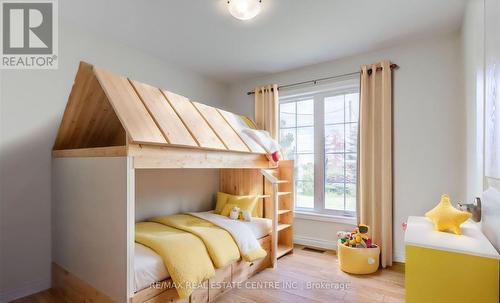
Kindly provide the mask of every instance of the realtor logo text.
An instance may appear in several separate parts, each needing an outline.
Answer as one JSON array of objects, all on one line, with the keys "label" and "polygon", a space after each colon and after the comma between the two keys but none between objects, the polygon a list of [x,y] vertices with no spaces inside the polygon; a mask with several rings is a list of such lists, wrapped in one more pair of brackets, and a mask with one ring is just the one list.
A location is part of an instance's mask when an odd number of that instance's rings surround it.
[{"label": "realtor logo text", "polygon": [[1,7],[2,24],[1,37],[1,63],[0,67],[3,69],[56,69],[58,60],[57,52],[58,50],[58,40],[57,5],[56,0],[18,1],[12,1],[5,0],[0,1]]}]

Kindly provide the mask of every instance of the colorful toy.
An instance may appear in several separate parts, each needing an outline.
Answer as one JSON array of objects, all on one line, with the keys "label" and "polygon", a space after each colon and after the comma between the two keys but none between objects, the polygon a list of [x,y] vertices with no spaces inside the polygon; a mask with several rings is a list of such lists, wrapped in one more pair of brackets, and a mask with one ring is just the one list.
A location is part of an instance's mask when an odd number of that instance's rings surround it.
[{"label": "colorful toy", "polygon": [[348,237],[349,235],[350,237],[351,232],[343,231],[338,231],[337,234],[337,238],[340,239],[344,239]]},{"label": "colorful toy", "polygon": [[363,224],[359,224],[353,232],[349,232],[341,231],[337,233],[337,236],[340,241],[340,243],[346,246],[354,248],[370,248],[377,247],[372,242],[368,235],[369,227]]}]

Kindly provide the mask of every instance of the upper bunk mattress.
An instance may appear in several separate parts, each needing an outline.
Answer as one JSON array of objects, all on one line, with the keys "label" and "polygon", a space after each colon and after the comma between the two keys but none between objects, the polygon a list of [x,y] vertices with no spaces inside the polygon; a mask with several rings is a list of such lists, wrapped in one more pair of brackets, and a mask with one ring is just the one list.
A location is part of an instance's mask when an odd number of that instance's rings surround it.
[{"label": "upper bunk mattress", "polygon": [[[165,280],[170,277],[163,262],[163,261],[159,255],[151,249],[139,243],[135,243],[134,256],[134,269],[135,273],[134,284],[134,289],[136,292],[148,287],[153,283]],[[272,227],[272,220],[264,218],[252,218],[252,222],[240,221],[248,227],[253,233],[257,239],[264,237],[271,233]]]}]

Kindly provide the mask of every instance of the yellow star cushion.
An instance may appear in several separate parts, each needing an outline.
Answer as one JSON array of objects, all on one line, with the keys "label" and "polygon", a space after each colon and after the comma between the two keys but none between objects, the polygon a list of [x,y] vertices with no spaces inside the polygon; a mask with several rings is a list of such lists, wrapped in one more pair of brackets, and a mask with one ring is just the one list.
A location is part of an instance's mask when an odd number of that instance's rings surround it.
[{"label": "yellow star cushion", "polygon": [[471,213],[461,211],[452,206],[448,196],[448,195],[441,195],[441,200],[438,205],[424,215],[433,222],[435,230],[441,231],[452,230],[455,234],[462,235],[460,225],[471,217]]}]

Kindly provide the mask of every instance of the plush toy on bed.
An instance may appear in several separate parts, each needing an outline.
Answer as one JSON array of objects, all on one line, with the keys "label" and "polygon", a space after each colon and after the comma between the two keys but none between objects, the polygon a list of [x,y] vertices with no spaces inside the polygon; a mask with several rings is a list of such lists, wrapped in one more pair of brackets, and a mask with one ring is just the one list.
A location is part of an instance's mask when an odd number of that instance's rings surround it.
[{"label": "plush toy on bed", "polygon": [[242,217],[244,221],[246,221],[251,222],[252,220],[252,216],[250,211],[249,210],[246,210],[242,211]]},{"label": "plush toy on bed", "polygon": [[233,220],[236,220],[241,219],[245,221],[251,222],[252,220],[252,216],[250,211],[248,210],[241,210],[238,206],[237,208],[236,206],[232,208],[229,214],[229,218]]},{"label": "plush toy on bed", "polygon": [[232,208],[229,215],[229,218],[233,220],[237,220],[239,217],[240,212],[240,208],[235,206],[235,207]]}]

